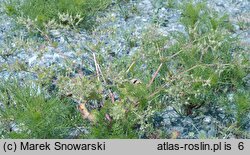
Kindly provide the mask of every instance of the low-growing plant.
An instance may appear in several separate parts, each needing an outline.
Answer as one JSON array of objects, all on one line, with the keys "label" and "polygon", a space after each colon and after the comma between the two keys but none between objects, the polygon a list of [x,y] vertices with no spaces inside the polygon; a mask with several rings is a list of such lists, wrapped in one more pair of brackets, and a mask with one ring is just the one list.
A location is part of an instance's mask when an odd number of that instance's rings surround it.
[{"label": "low-growing plant", "polygon": [[[8,125],[13,120],[23,132],[19,133],[6,133],[8,137],[18,137],[60,138],[66,135],[68,127],[81,122],[73,107],[69,106],[68,102],[77,103],[83,119],[88,119],[90,134],[81,136],[85,138],[162,138],[168,134],[178,138],[177,133],[169,133],[165,135],[158,131],[162,125],[155,125],[155,115],[170,105],[181,115],[195,116],[203,113],[196,113],[201,107],[226,106],[229,114],[233,111],[232,106],[236,104],[236,112],[237,122],[224,125],[233,128],[230,132],[240,133],[246,124],[244,118],[249,111],[249,97],[247,83],[244,79],[249,73],[249,59],[248,52],[241,46],[238,38],[232,36],[232,25],[226,15],[222,15],[208,8],[205,3],[195,3],[191,1],[179,6],[182,12],[180,22],[186,29],[188,33],[172,32],[168,37],[161,34],[155,25],[145,30],[141,40],[131,37],[130,31],[123,33],[127,44],[130,48],[135,47],[137,43],[140,45],[135,52],[121,57],[114,54],[110,57],[108,52],[100,52],[104,44],[101,40],[97,45],[83,46],[88,58],[85,68],[91,70],[91,74],[85,75],[82,70],[75,71],[71,65],[63,71],[53,70],[53,66],[44,70],[39,67],[36,71],[41,85],[49,85],[53,82],[56,86],[54,92],[58,97],[49,97],[44,94],[38,94],[28,87],[1,86],[3,105],[9,109],[1,111],[1,116]],[[74,19],[70,12],[61,12],[61,18]],[[235,94],[234,102],[228,100],[228,93]],[[155,2],[155,8],[161,8],[163,0]],[[44,132],[47,126],[52,126],[51,130]],[[201,132],[200,137],[206,138],[205,133]],[[37,16],[32,19],[32,23],[36,22]],[[67,102],[63,100],[58,98],[66,98]]]},{"label": "low-growing plant", "polygon": [[[225,98],[228,93],[239,91],[241,89],[246,90],[247,88],[243,79],[249,71],[249,62],[245,56],[241,59],[237,59],[239,55],[245,55],[245,51],[239,47],[239,40],[231,35],[231,24],[227,20],[227,16],[220,16],[215,12],[207,8],[205,4],[198,3],[198,4],[189,3],[182,6],[183,10],[181,21],[188,31],[188,35],[176,32],[167,37],[163,36],[153,28],[148,29],[142,39],[142,46],[140,50],[132,56],[114,59],[112,64],[108,64],[108,70],[104,70],[104,74],[108,76],[113,83],[115,89],[110,89],[119,95],[119,102],[112,103],[109,101],[97,114],[98,120],[103,123],[94,127],[94,134],[101,138],[108,137],[114,138],[135,137],[141,135],[138,131],[137,135],[131,134],[131,130],[124,127],[128,126],[133,127],[137,125],[140,127],[144,124],[139,122],[139,116],[144,116],[143,111],[151,106],[153,111],[160,111],[164,106],[171,105],[182,115],[193,115],[195,111],[199,111],[199,107],[209,107],[218,105],[221,98]],[[135,88],[130,89],[126,84],[122,90],[118,84],[129,78],[138,78],[144,85],[144,89]],[[125,108],[124,110],[125,105],[130,105],[135,102],[134,99],[139,100],[140,95],[136,95],[131,98],[131,93],[135,95],[138,89],[139,93],[145,92],[143,100],[144,105],[142,109],[135,107]],[[150,131],[155,129],[152,125],[153,121],[144,121],[149,127],[143,132],[150,137]],[[247,110],[243,102],[238,110],[239,116]],[[131,115],[134,119],[128,122],[118,119],[120,115],[128,121]],[[110,120],[106,119],[106,114],[110,114]],[[129,111],[135,112],[140,115],[135,115]],[[104,137],[99,133],[107,133]],[[117,112],[112,112],[113,108]],[[123,92],[124,89],[129,91]],[[133,130],[138,130],[138,127]]]},{"label": "low-growing plant", "polygon": [[175,0],[167,0],[167,5],[166,3],[167,7],[168,8],[175,8],[176,6],[177,5]]},{"label": "low-growing plant", "polygon": [[93,16],[95,16],[98,11],[103,10],[111,3],[111,0],[90,0],[92,1],[84,0],[48,0],[50,1],[44,0],[25,0],[21,1],[15,0],[9,0],[6,4],[6,10],[9,15],[17,17],[23,17],[28,18],[34,21],[41,29],[44,28],[44,24],[48,23],[49,21],[54,20],[61,24],[68,25],[76,25],[80,24],[86,27],[90,26]]},{"label": "low-growing plant", "polygon": [[[249,62],[247,57],[243,56],[243,59],[238,59],[238,55],[245,55],[245,52],[239,46],[239,40],[231,35],[231,25],[226,15],[220,16],[215,12],[208,9],[204,3],[195,4],[190,2],[181,7],[183,11],[181,21],[188,31],[188,35],[182,34],[177,32],[173,33],[171,37],[165,37],[158,33],[153,29],[148,30],[143,41],[141,52],[134,55],[133,59],[128,61],[128,66],[133,63],[133,69],[130,70],[129,74],[138,78],[147,83],[153,79],[153,83],[148,89],[152,91],[150,97],[156,99],[155,101],[173,105],[181,114],[191,115],[193,110],[198,109],[202,106],[210,105],[211,103],[216,104],[218,96],[223,96],[228,93],[240,89],[246,89],[243,79],[249,71]],[[167,97],[169,100],[162,100]]]},{"label": "low-growing plant", "polygon": [[237,123],[238,127],[242,128],[243,130],[244,128],[247,124],[247,119],[246,119],[248,114],[250,113],[250,93],[245,91],[246,92],[238,92],[235,96],[235,100],[237,107]]},{"label": "low-growing plant", "polygon": [[[101,83],[101,80],[94,76],[81,76],[73,78],[66,77],[62,77],[58,79],[59,92],[64,96],[69,96],[75,101],[80,104],[84,104],[87,108],[87,111],[84,107],[86,113],[90,113],[93,118],[89,121],[92,121],[91,130],[88,138],[138,138],[143,136],[151,128],[152,132],[152,120],[151,118],[154,113],[152,109],[149,109],[147,97],[149,93],[146,88],[146,84],[140,82],[136,79],[129,80],[124,79],[120,81],[112,80],[112,84],[106,81],[105,75],[103,83]],[[117,94],[118,96],[113,95]]]},{"label": "low-growing plant", "polygon": [[7,138],[65,138],[69,135],[69,131],[78,124],[82,123],[82,120],[75,107],[69,100],[61,100],[57,97],[49,96],[37,87],[31,85],[19,84],[15,81],[4,81],[4,83],[2,82],[0,86],[0,91],[1,93],[0,100],[4,106],[0,110],[0,115],[1,121],[4,131],[4,137]]}]

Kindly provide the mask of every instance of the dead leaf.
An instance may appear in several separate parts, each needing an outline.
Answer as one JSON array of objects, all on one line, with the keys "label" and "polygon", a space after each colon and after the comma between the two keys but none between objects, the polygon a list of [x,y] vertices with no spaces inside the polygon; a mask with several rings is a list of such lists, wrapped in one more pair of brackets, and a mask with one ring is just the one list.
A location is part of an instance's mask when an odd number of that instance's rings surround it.
[{"label": "dead leaf", "polygon": [[83,103],[79,104],[79,107],[78,107],[83,118],[83,119],[87,119],[92,122],[96,121],[95,120],[94,116],[89,112],[85,105],[85,103]]}]

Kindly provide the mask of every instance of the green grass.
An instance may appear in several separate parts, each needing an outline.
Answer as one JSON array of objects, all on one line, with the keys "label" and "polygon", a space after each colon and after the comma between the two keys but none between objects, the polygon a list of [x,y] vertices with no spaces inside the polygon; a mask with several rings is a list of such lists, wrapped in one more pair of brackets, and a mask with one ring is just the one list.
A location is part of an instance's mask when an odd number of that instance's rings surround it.
[{"label": "green grass", "polygon": [[247,117],[247,113],[248,115],[250,112],[250,93],[248,92],[240,92],[236,94],[235,100],[237,107],[237,116],[238,126],[244,128],[245,124],[246,126],[247,124],[245,117]]},{"label": "green grass", "polygon": [[[99,11],[106,9],[111,2],[111,0],[24,0],[24,2],[21,2],[17,0],[10,0],[5,4],[7,13],[15,17],[19,17],[21,16],[26,18],[30,18],[31,20],[35,20],[36,24],[41,28],[44,28],[44,24],[45,24],[54,19],[55,20],[59,23],[61,24],[70,25],[78,23],[78,24],[84,26],[84,27],[88,27],[92,24],[92,19],[96,14]],[[60,19],[58,14],[67,14],[72,17],[67,19],[64,19],[66,20]],[[82,17],[76,19],[78,20],[74,20],[75,17]]]},{"label": "green grass", "polygon": [[[74,105],[66,100],[61,100],[57,97],[50,97],[43,92],[39,92],[38,88],[33,88],[27,85],[20,86],[17,82],[3,81],[5,83],[1,82],[0,87],[1,98],[0,99],[5,108],[0,110],[0,117],[2,125],[2,135],[6,138],[48,138],[46,139],[55,138],[66,138],[70,130],[71,129],[78,124],[82,123],[81,119]],[[19,131],[15,132],[10,132],[10,126],[11,122],[16,124]]]}]

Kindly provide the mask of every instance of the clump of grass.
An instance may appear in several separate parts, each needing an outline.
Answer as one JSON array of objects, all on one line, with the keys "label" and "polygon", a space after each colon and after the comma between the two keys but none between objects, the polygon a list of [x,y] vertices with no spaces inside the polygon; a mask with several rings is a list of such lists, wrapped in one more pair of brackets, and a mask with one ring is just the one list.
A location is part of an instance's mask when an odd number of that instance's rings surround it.
[{"label": "clump of grass", "polygon": [[193,1],[189,2],[186,2],[182,5],[180,7],[182,11],[181,23],[186,27],[187,33],[188,31],[191,38],[192,36],[192,32],[189,31],[194,30],[200,34],[203,34],[209,31],[222,30],[222,28],[225,28],[231,31],[233,28],[232,24],[229,21],[229,17],[225,14],[221,15],[216,12],[212,10],[207,7],[205,2],[193,3]]},{"label": "clump of grass", "polygon": [[[38,88],[33,87],[26,85],[20,85],[15,82],[6,81],[0,84],[0,89],[1,95],[0,100],[3,104],[3,108],[0,109],[0,115],[1,121],[4,131],[4,137],[7,138],[64,138],[69,135],[69,131],[78,124],[82,123],[81,119],[76,110],[74,106],[68,101],[64,100],[60,100],[59,98],[46,95],[44,92],[40,92]],[[10,131],[11,127],[10,124],[16,124],[16,130]]]},{"label": "clump of grass", "polygon": [[[92,18],[97,12],[105,9],[111,2],[111,0],[56,0],[25,0],[21,1],[15,0],[11,0],[6,3],[6,8],[7,12],[9,15],[20,16],[36,21],[36,23],[40,28],[44,28],[44,23],[47,23],[52,20],[57,20],[55,21],[60,22],[63,24],[72,24],[69,22],[80,22],[83,26],[87,27],[91,25]],[[60,21],[58,13],[59,14],[69,14],[73,18],[77,16],[81,16],[81,20],[73,21],[68,20]]]},{"label": "clump of grass", "polygon": [[175,0],[167,0],[167,2],[166,6],[169,8],[175,8],[176,6],[177,5]]}]

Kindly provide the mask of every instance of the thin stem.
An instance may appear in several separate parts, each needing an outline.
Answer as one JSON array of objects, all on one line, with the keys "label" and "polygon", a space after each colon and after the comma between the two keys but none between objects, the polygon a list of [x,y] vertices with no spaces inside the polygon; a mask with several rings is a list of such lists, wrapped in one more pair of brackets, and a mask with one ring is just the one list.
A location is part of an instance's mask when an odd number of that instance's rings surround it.
[{"label": "thin stem", "polygon": [[135,61],[133,61],[127,70],[126,73],[128,73],[134,65],[135,63]]},{"label": "thin stem", "polygon": [[147,87],[150,87],[152,84],[154,80],[158,74],[158,73],[160,70],[163,64],[164,63],[161,63],[158,68],[156,72],[154,74]]},{"label": "thin stem", "polygon": [[98,62],[97,64],[95,53],[94,52],[92,53],[93,55],[94,60],[96,71],[98,81],[100,81],[99,75]]},{"label": "thin stem", "polygon": [[158,89],[149,96],[147,97],[150,98],[151,98],[157,94],[161,91],[168,85],[172,83],[178,79],[179,79],[182,77],[180,76],[198,67],[202,67],[205,66],[209,67],[218,66],[230,66],[230,64],[205,64],[201,65],[203,64],[199,64],[197,65],[196,65],[182,72],[178,73],[176,77],[170,80],[168,83],[164,84]]}]

